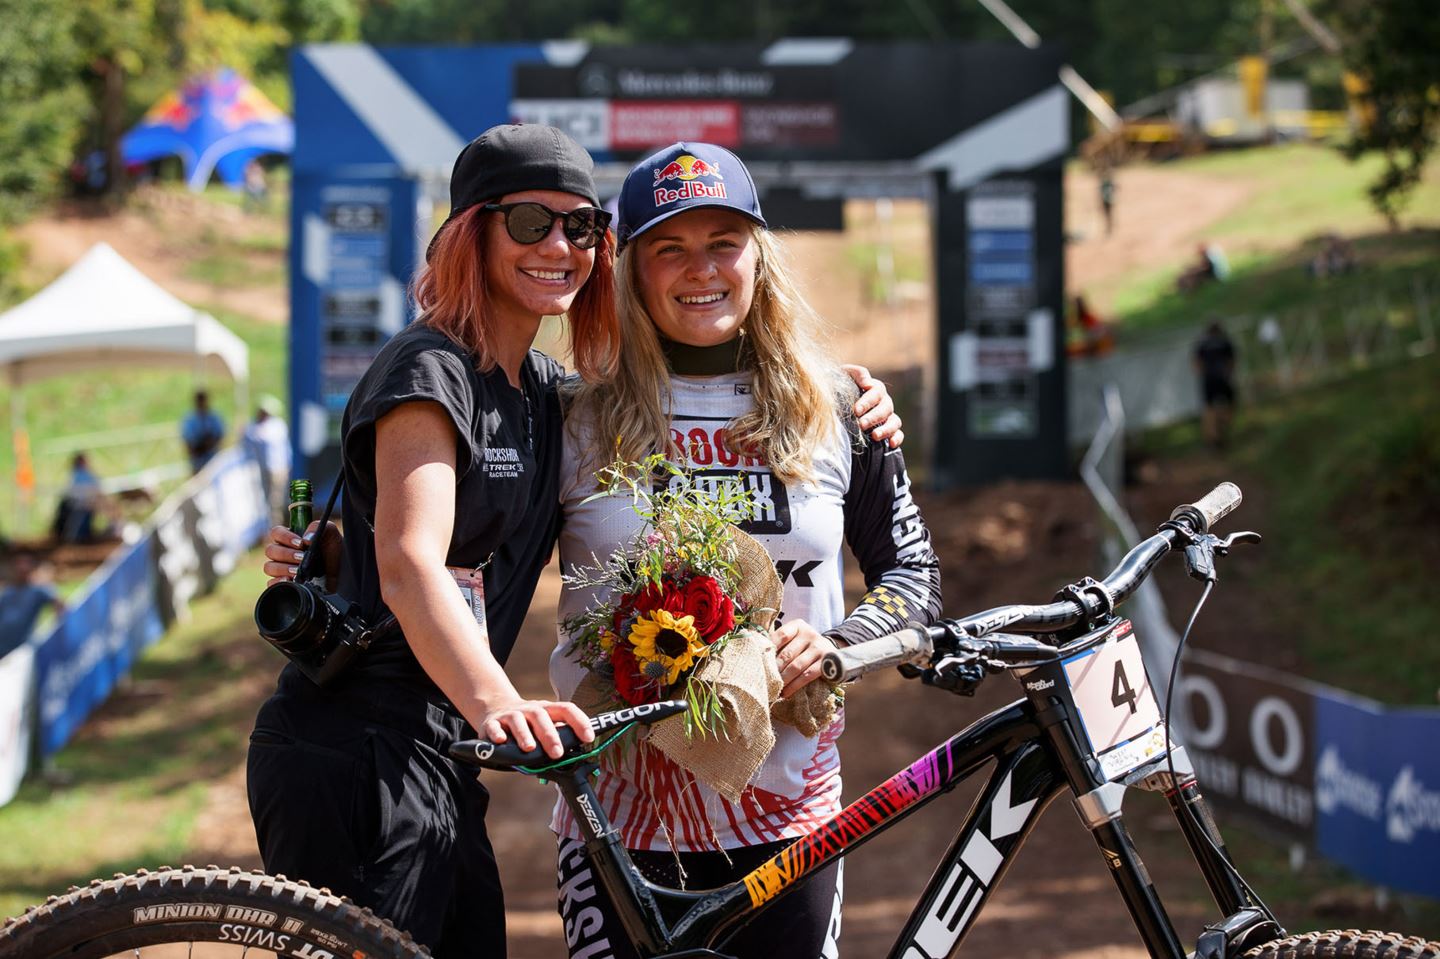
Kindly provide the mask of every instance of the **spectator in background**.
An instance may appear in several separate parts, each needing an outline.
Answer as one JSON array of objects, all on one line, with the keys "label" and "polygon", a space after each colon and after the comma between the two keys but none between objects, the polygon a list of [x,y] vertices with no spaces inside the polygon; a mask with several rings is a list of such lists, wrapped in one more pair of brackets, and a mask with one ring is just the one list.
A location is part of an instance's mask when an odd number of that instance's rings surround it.
[{"label": "spectator in background", "polygon": [[40,565],[35,555],[27,550],[20,550],[11,555],[5,587],[0,588],[0,659],[27,642],[42,613],[48,608],[53,609],[58,616],[64,609],[64,604],[51,584],[40,581]]},{"label": "spectator in background", "polygon": [[77,452],[72,459],[70,476],[67,485],[61,494],[52,528],[55,541],[69,543],[88,543],[94,541],[96,534],[94,523],[96,514],[103,504],[104,496],[97,476],[90,470],[86,453]]},{"label": "spectator in background", "polygon": [[251,160],[245,165],[243,184],[244,200],[243,205],[244,209],[254,212],[264,212],[268,205],[268,188],[265,171],[263,167],[258,160]]},{"label": "spectator in background", "polygon": [[1235,400],[1233,381],[1236,353],[1233,343],[1219,322],[1211,322],[1206,333],[1196,344],[1193,355],[1193,365],[1200,379],[1202,395],[1202,429],[1206,442],[1215,449],[1222,449],[1228,444],[1230,424]]},{"label": "spectator in background", "polygon": [[1357,263],[1353,247],[1350,242],[1337,233],[1332,232],[1325,235],[1320,249],[1308,264],[1308,271],[1312,277],[1320,279],[1349,272],[1356,268]]},{"label": "spectator in background", "polygon": [[1110,168],[1106,167],[1100,170],[1098,183],[1100,204],[1105,224],[1105,232],[1107,237],[1113,233],[1113,212],[1116,188]]},{"label": "spectator in background", "polygon": [[1071,356],[1102,356],[1108,354],[1114,348],[1114,337],[1109,327],[1089,305],[1083,295],[1076,295],[1073,300],[1073,312],[1067,323],[1067,354]]},{"label": "spectator in background", "polygon": [[187,450],[192,472],[199,472],[213,457],[224,437],[225,428],[223,419],[210,408],[208,394],[206,390],[197,390],[194,395],[194,407],[181,422],[181,434]]},{"label": "spectator in background", "polygon": [[1212,243],[1199,244],[1196,251],[1197,255],[1193,265],[1183,271],[1176,282],[1180,292],[1189,293],[1211,280],[1226,281],[1231,273],[1228,259],[1218,244]]},{"label": "spectator in background", "polygon": [[283,414],[283,406],[275,396],[263,395],[258,400],[254,419],[245,429],[243,437],[244,446],[259,466],[262,486],[271,522],[287,525],[287,483],[291,467],[291,451],[288,427]]}]

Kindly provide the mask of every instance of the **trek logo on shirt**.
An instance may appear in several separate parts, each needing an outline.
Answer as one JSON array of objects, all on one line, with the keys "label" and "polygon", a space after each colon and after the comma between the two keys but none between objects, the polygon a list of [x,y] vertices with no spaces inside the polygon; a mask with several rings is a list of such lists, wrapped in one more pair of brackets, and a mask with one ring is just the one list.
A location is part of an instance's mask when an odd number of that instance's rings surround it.
[{"label": "trek logo on shirt", "polygon": [[488,479],[515,479],[524,474],[524,465],[517,448],[488,447],[483,450],[483,476]]}]

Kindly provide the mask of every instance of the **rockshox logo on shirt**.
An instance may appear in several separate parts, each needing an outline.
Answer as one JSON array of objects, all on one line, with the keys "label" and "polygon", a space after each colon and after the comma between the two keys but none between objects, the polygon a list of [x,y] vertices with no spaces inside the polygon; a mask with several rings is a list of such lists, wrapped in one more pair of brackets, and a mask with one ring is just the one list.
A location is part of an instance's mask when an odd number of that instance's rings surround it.
[{"label": "rockshox logo on shirt", "polygon": [[[787,489],[766,467],[762,459],[752,454],[743,454],[730,446],[726,421],[683,420],[678,416],[675,421],[689,428],[683,429],[671,428],[671,440],[684,454],[684,465],[690,468],[689,480],[702,489],[715,490],[728,481],[736,483],[749,495],[750,512],[736,517],[737,526],[750,535],[768,535],[789,534],[792,529],[791,505]],[[672,488],[688,482],[684,476],[670,476],[665,479]]]},{"label": "rockshox logo on shirt", "polygon": [[483,450],[483,473],[486,478],[503,479],[519,478],[525,471],[518,449],[501,447],[488,447]]}]

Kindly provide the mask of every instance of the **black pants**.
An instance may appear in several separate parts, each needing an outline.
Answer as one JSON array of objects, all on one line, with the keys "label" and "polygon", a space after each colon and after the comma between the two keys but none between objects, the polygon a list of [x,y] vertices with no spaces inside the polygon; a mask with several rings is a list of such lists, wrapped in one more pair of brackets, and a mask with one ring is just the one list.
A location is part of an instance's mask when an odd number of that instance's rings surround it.
[{"label": "black pants", "polygon": [[[837,959],[842,899],[841,862],[835,861],[759,913],[717,951],[737,959],[770,959],[776,955],[792,959]],[[559,907],[570,959],[639,959],[580,841],[561,837],[558,852]],[[789,845],[789,841],[713,852],[679,853],[686,874],[685,887],[692,890],[712,889],[736,881]],[[672,888],[681,887],[676,855],[668,851],[631,851],[630,855],[642,873],[653,882]]]},{"label": "black pants", "polygon": [[449,759],[443,751],[454,740],[473,737],[467,725],[449,709],[380,685],[333,694],[320,690],[288,666],[275,695],[262,706],[251,737],[247,771],[249,802],[266,871],[332,890],[370,908],[430,948],[438,959],[505,959],[504,903],[493,851],[483,823],[489,797],[472,770]]}]

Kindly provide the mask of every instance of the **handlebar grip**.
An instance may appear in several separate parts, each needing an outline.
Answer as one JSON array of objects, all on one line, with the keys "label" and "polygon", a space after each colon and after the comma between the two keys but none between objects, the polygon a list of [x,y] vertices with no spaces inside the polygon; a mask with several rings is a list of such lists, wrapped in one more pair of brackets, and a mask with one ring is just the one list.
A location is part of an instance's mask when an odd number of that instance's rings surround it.
[{"label": "handlebar grip", "polygon": [[1171,518],[1175,519],[1185,513],[1190,513],[1201,520],[1203,525],[1199,532],[1207,532],[1221,519],[1238,507],[1242,500],[1242,493],[1238,486],[1230,482],[1223,482],[1195,503],[1179,507],[1173,512]]},{"label": "handlebar grip", "polygon": [[907,663],[926,664],[933,651],[933,643],[926,628],[922,626],[913,627],[872,640],[841,648],[825,655],[822,661],[822,673],[829,682],[850,681],[870,672]]}]

